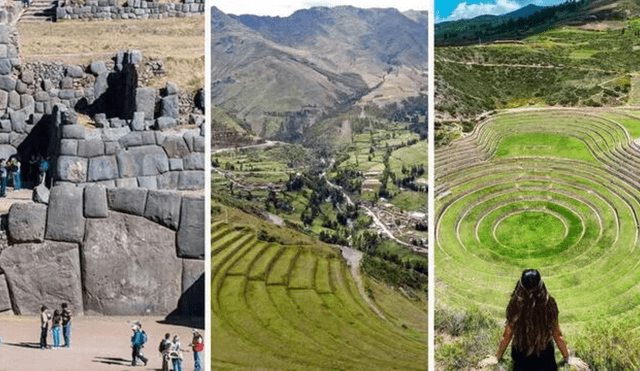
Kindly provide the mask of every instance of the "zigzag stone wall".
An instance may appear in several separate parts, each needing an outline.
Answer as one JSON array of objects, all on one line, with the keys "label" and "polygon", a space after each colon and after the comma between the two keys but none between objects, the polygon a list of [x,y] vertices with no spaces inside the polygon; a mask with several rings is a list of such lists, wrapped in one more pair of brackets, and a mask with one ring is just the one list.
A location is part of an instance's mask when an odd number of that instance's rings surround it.
[{"label": "zigzag stone wall", "polygon": [[164,314],[173,311],[204,315],[204,309],[181,297],[199,280],[204,280],[204,196],[185,196],[178,192],[158,191],[137,188],[106,188],[97,184],[79,188],[70,184],[53,187],[48,205],[36,203],[20,203],[12,205],[8,217],[9,246],[0,252],[0,310],[12,310],[17,314],[37,314],[42,304],[57,308],[63,300],[69,302],[78,314],[129,315]]},{"label": "zigzag stone wall", "polygon": [[185,0],[181,3],[161,3],[153,1],[137,0],[132,0],[126,3],[122,6],[119,6],[117,0],[100,0],[96,1],[88,1],[82,6],[60,6],[56,8],[56,20],[66,19],[73,20],[79,19],[86,20],[138,19],[160,19],[176,17],[180,18],[185,17],[202,14],[204,13],[204,0]]}]

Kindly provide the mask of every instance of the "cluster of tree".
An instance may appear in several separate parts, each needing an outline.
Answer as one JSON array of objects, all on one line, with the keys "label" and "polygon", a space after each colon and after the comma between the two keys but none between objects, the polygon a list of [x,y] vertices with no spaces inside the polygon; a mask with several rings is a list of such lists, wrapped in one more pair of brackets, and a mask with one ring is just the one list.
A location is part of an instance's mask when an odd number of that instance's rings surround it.
[{"label": "cluster of tree", "polygon": [[265,206],[266,210],[270,210],[271,204],[276,210],[280,210],[286,212],[292,212],[294,209],[289,199],[285,197],[278,197],[278,193],[272,187],[268,187],[267,196],[265,200]]},{"label": "cluster of tree", "polygon": [[364,175],[361,171],[359,171],[352,169],[338,168],[335,177],[331,180],[335,183],[340,186],[345,190],[350,193],[355,194],[360,194],[362,186]]},{"label": "cluster of tree", "polygon": [[320,232],[319,237],[320,240],[326,243],[339,245],[344,246],[349,246],[348,233],[343,232],[345,231],[338,230],[331,232],[323,231]]},{"label": "cluster of tree", "polygon": [[409,189],[416,192],[428,192],[427,186],[420,186],[415,184],[415,180],[421,176],[425,173],[424,164],[413,165],[408,169],[403,163],[402,169],[402,173],[404,176],[400,178],[396,177],[395,182],[396,186]]}]

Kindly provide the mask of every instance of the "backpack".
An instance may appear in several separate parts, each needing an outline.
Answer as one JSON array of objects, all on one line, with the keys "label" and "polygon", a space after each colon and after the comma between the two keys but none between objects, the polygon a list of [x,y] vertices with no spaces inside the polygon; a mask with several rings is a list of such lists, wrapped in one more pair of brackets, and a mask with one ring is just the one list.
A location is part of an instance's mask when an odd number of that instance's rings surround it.
[{"label": "backpack", "polygon": [[145,331],[141,331],[141,344],[139,345],[143,345],[147,342],[148,338],[147,335]]}]

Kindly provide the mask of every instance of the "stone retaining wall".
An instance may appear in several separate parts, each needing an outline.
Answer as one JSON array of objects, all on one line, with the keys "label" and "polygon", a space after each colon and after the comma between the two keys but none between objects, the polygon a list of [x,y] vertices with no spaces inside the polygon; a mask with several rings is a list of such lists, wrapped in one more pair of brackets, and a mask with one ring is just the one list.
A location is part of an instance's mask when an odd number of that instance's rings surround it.
[{"label": "stone retaining wall", "polygon": [[[77,314],[128,315],[166,314],[172,311],[204,315],[204,308],[187,300],[184,294],[198,285],[204,278],[204,196],[184,196],[178,192],[158,191],[139,188],[123,189],[91,185],[83,188],[70,185],[52,187],[48,206],[40,203],[17,203],[12,205],[8,217],[9,246],[0,253],[0,311],[12,309],[16,314],[37,314],[42,304],[55,309],[64,301],[68,302]],[[191,292],[188,298],[203,300],[203,291],[195,295]]]},{"label": "stone retaining wall", "polygon": [[159,19],[177,17],[185,17],[202,14],[204,13],[204,0],[185,0],[181,3],[159,3],[154,1],[136,0],[132,0],[126,3],[122,6],[119,6],[117,0],[100,0],[96,1],[87,1],[84,6],[60,6],[56,8],[56,20],[68,19],[73,20],[77,19],[88,20],[136,19]]}]

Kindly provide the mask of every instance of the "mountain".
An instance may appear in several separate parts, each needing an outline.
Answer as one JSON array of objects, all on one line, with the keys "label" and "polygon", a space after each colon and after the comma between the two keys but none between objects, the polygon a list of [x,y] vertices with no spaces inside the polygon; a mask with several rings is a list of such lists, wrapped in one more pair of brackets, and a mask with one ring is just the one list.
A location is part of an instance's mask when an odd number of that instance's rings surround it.
[{"label": "mountain", "polygon": [[436,46],[457,45],[465,45],[498,40],[519,39],[564,25],[576,25],[609,20],[619,20],[637,17],[640,13],[640,4],[633,0],[586,0],[574,1],[570,0],[554,6],[542,7],[531,4],[510,13],[500,16],[484,15],[471,19],[439,23],[435,25],[434,34]]},{"label": "mountain", "polygon": [[426,86],[427,46],[427,18],[425,12],[410,12],[406,15],[394,9],[362,9],[346,6],[331,8],[319,7],[297,11],[289,17],[262,17],[250,15],[228,15],[212,7],[212,104],[222,108],[251,127],[253,131],[263,137],[297,142],[304,141],[309,134],[309,128],[324,120],[347,110],[361,100],[371,100],[386,88],[402,86],[393,93],[381,95],[386,99],[377,98],[380,104],[418,95]]}]

